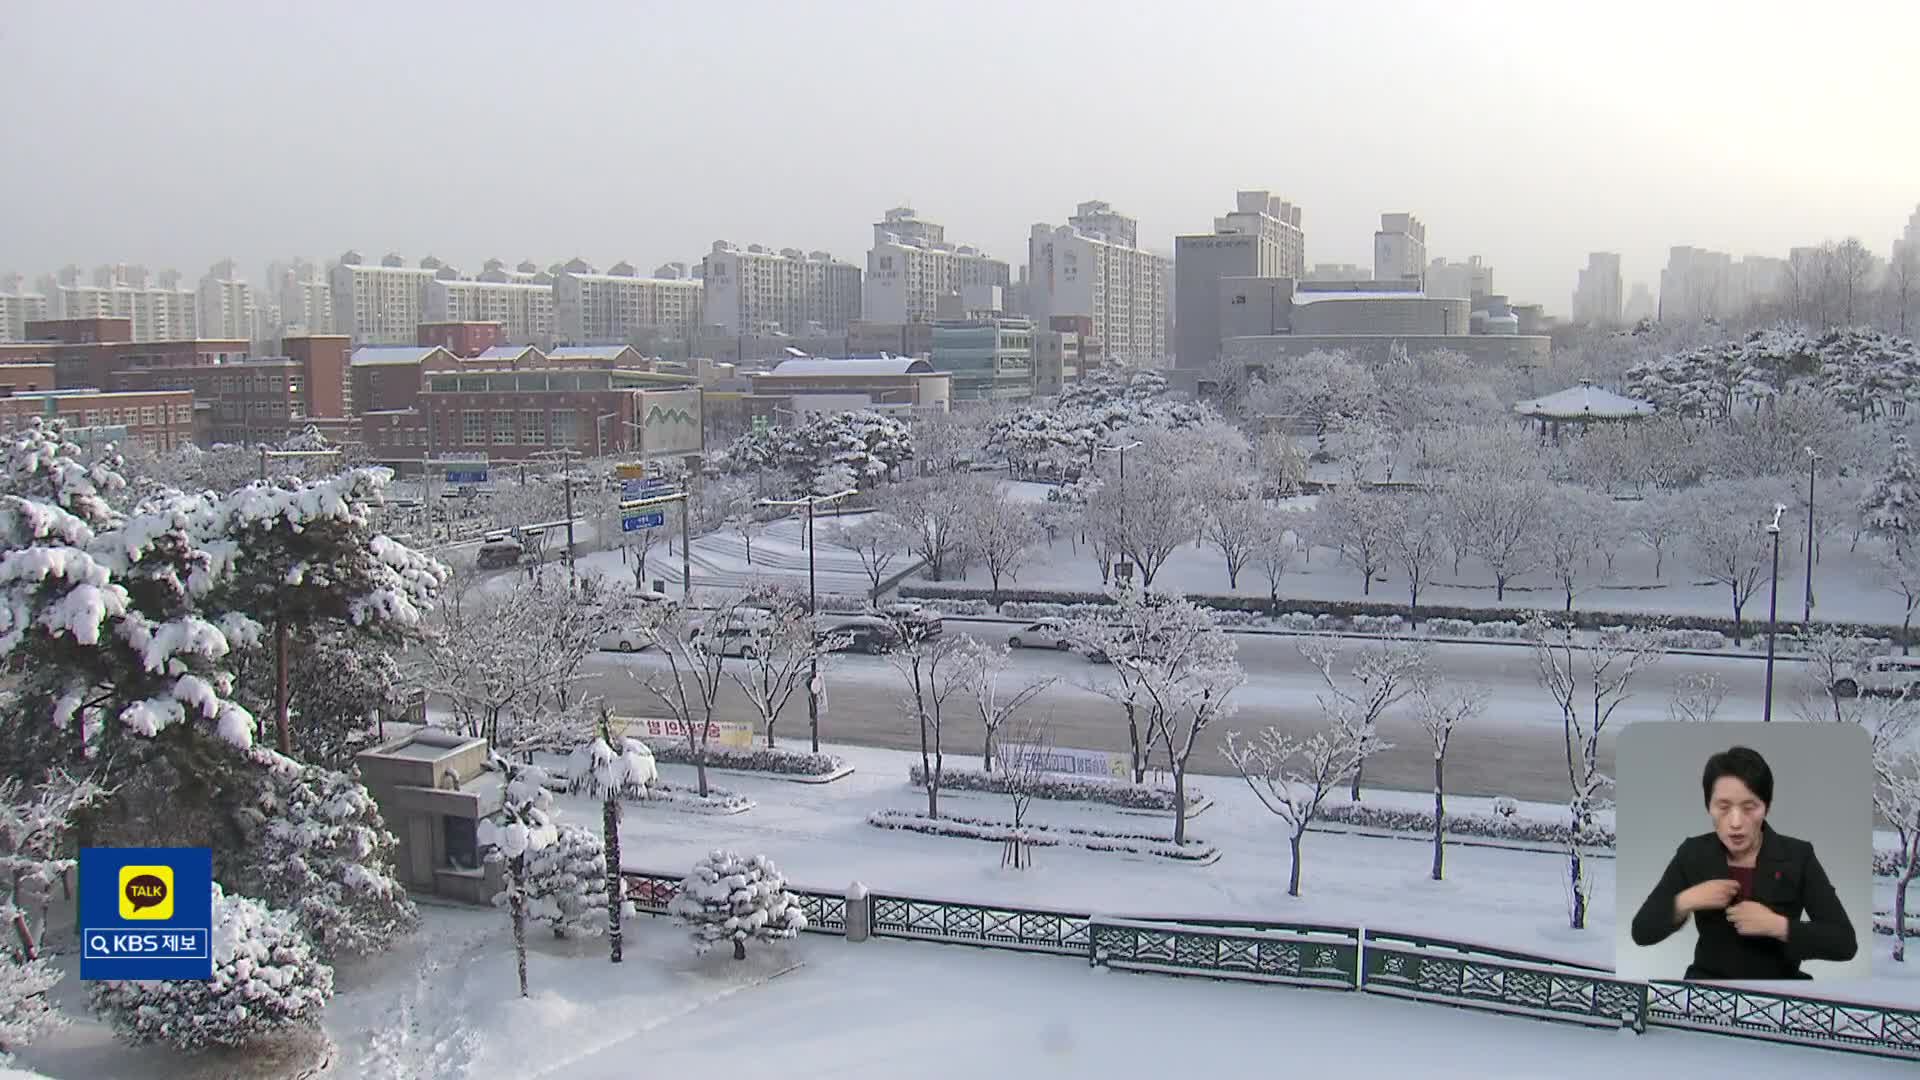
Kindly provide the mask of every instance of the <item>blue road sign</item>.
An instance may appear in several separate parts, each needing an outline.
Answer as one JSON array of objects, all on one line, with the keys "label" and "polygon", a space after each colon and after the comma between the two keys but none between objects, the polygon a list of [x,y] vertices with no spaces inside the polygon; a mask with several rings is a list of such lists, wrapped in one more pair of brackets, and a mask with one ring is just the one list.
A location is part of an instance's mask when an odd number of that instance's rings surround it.
[{"label": "blue road sign", "polygon": [[487,483],[489,479],[489,471],[485,468],[469,470],[448,470],[446,474],[446,482],[450,484],[467,485],[474,485]]},{"label": "blue road sign", "polygon": [[641,531],[662,526],[665,521],[665,514],[661,512],[649,512],[625,516],[622,522],[623,532]]},{"label": "blue road sign", "polygon": [[622,481],[622,494],[625,499],[633,500],[652,497],[669,493],[671,485],[665,477],[652,476],[644,478],[630,478]]},{"label": "blue road sign", "polygon": [[80,977],[84,980],[206,980],[211,978],[212,873],[210,848],[82,848],[79,861],[79,894],[81,945]]}]

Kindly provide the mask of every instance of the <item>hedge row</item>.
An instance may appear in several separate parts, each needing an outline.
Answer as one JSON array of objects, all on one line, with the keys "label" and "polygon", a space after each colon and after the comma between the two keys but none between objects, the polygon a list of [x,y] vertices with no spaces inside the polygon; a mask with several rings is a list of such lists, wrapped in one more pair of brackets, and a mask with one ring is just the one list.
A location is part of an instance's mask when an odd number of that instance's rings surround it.
[{"label": "hedge row", "polygon": [[[1407,609],[1404,603],[1283,598],[1276,602],[1256,597],[1189,594],[1189,599],[1221,611],[1273,617],[1285,628],[1289,615],[1379,618],[1404,622]],[[1594,630],[1659,622],[1671,630],[1715,632],[1727,638],[1753,638],[1765,635],[1765,622],[1743,619],[1738,636],[1732,619],[1690,615],[1651,616],[1645,613],[1592,610],[1557,611],[1544,604],[1540,609],[1557,621],[1570,621],[1577,629]],[[1012,613],[1039,609],[1014,607],[1019,604],[1111,605],[1111,599],[1105,593],[1038,589],[1003,589],[1001,610],[1015,618],[1031,617]],[[1438,620],[1444,625],[1456,623],[1515,623],[1513,616],[1530,609],[1468,607],[1447,605],[1422,605],[1419,610],[1422,625]],[[899,586],[901,598],[981,602],[982,589],[941,583],[915,582]],[[1895,625],[1835,622],[1822,625],[1863,637],[1884,639],[1898,647],[1904,632]],[[1912,642],[1920,644],[1920,631],[1915,631]]]},{"label": "hedge row", "polygon": [[918,813],[894,810],[880,810],[869,815],[868,823],[879,828],[908,831],[922,834],[987,841],[1004,842],[1017,836],[1030,845],[1041,847],[1069,846],[1089,850],[1151,855],[1182,861],[1210,861],[1220,854],[1214,846],[1194,840],[1178,846],[1169,839],[1142,834],[1131,834],[1084,828],[1026,825],[1018,829],[1006,823],[984,819],[951,816],[934,819]]},{"label": "hedge row", "polygon": [[[1051,800],[1095,802],[1128,809],[1173,812],[1176,807],[1173,791],[1162,788],[1097,779],[1043,776],[1031,779],[1033,797]],[[973,769],[942,769],[941,788],[947,790],[1007,794],[1012,775],[1005,772],[990,773]],[[927,775],[919,764],[911,764],[908,773],[909,783],[924,789]],[[1199,792],[1188,790],[1187,801],[1190,810],[1202,802],[1203,797]]]},{"label": "hedge row", "polygon": [[[1519,816],[1510,810],[1515,804],[1504,798],[1495,800],[1495,813],[1447,813],[1446,834],[1490,839],[1565,845],[1571,830],[1569,824]],[[1417,810],[1361,804],[1341,803],[1322,806],[1319,819],[1336,824],[1429,836],[1433,828],[1432,810]],[[1898,873],[1897,855],[1891,852],[1876,849],[1872,862],[1874,876],[1893,877]],[[1614,830],[1596,823],[1585,846],[1612,849],[1616,842]]]},{"label": "hedge row", "polygon": [[663,804],[692,813],[729,814],[752,809],[756,804],[753,799],[709,785],[707,796],[701,797],[696,787],[679,785],[657,781],[647,786],[644,796],[636,801],[651,804]]},{"label": "hedge row", "polygon": [[[705,765],[716,768],[789,775],[826,776],[845,767],[845,759],[829,754],[761,747],[749,749],[715,746],[705,748]],[[696,765],[694,753],[683,740],[647,740],[657,762],[671,764]]]}]

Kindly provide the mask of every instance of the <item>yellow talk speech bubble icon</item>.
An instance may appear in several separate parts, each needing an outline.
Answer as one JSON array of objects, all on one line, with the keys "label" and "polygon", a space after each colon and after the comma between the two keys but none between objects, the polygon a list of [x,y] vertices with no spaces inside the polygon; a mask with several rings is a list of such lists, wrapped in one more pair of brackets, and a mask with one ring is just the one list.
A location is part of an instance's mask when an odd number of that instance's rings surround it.
[{"label": "yellow talk speech bubble icon", "polygon": [[174,876],[172,867],[163,865],[128,865],[120,868],[118,897],[120,917],[124,919],[164,921],[172,918],[174,911]]}]

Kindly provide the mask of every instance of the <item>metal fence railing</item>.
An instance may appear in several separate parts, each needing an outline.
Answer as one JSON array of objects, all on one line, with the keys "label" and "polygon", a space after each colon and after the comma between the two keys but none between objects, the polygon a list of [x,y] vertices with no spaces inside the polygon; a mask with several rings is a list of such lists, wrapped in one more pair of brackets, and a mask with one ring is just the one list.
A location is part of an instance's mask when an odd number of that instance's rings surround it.
[{"label": "metal fence railing", "polygon": [[[874,936],[1073,956],[1113,969],[1364,992],[1520,1016],[1643,1031],[1653,1027],[1709,1032],[1920,1061],[1920,1009],[1703,984],[1631,981],[1597,968],[1505,949],[1398,932],[1339,926],[1212,918],[1165,917],[1139,918],[873,893],[851,899],[844,894],[789,887],[803,905],[812,932],[845,936],[850,918],[864,917]],[[638,911],[664,915],[681,876],[624,869],[628,895]],[[864,913],[849,913],[856,904],[868,905]]]}]

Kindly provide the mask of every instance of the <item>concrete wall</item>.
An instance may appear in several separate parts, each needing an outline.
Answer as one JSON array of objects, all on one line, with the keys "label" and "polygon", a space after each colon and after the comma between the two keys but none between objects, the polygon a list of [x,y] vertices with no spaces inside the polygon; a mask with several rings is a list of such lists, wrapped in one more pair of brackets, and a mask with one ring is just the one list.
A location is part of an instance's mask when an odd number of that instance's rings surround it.
[{"label": "concrete wall", "polygon": [[1266,336],[1289,331],[1295,282],[1289,277],[1224,277],[1218,283],[1215,318],[1220,341],[1242,336]]},{"label": "concrete wall", "polygon": [[1293,333],[1318,335],[1391,334],[1429,335],[1465,334],[1469,326],[1471,303],[1465,299],[1432,297],[1325,299],[1293,306],[1290,323]]},{"label": "concrete wall", "polygon": [[1175,240],[1175,367],[1205,369],[1217,359],[1223,334],[1220,319],[1221,278],[1251,276],[1258,272],[1258,237],[1245,234],[1176,236]]},{"label": "concrete wall", "polygon": [[1397,343],[1415,356],[1446,349],[1463,354],[1476,363],[1535,368],[1550,366],[1550,337],[1523,335],[1294,335],[1252,336],[1228,338],[1223,347],[1226,356],[1247,364],[1271,364],[1319,350],[1329,351],[1342,350],[1362,359],[1384,359]]}]

